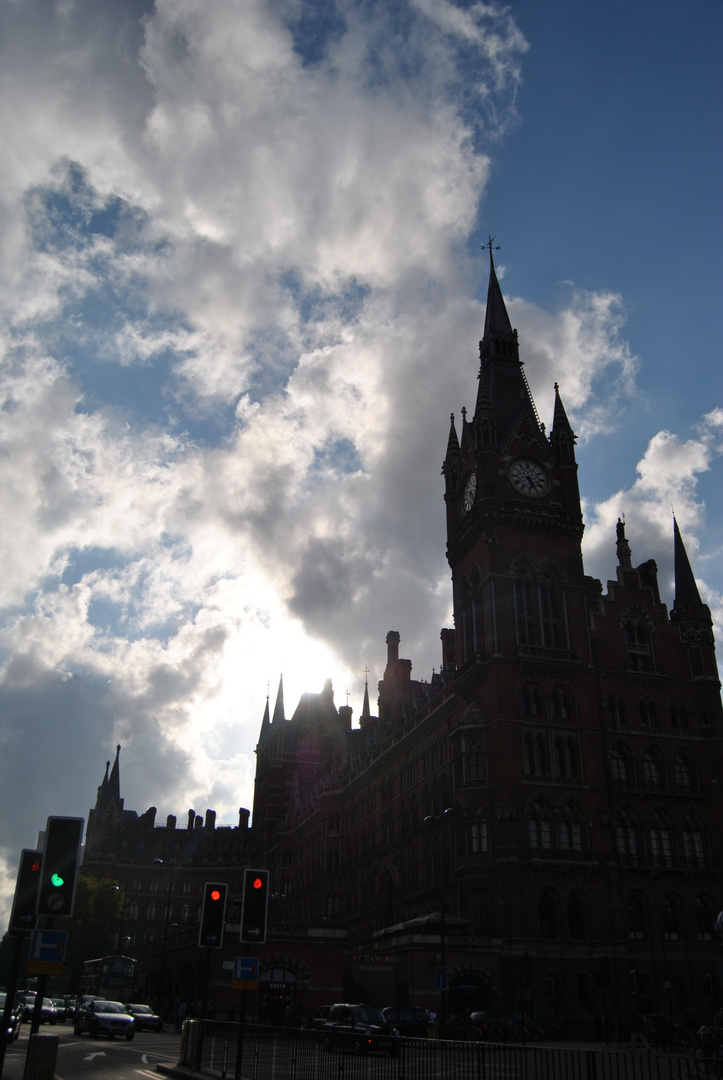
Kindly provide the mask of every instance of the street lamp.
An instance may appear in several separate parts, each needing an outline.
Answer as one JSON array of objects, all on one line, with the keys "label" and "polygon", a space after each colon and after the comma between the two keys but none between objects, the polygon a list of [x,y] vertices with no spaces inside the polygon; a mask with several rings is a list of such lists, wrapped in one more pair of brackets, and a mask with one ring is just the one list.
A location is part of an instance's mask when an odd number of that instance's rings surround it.
[{"label": "street lamp", "polygon": [[[161,961],[161,979],[162,991],[165,996],[167,1013],[170,1005],[170,994],[167,993],[168,989],[168,981],[166,977],[166,958],[169,923],[174,878],[175,864],[175,859],[172,859],[170,865],[170,878],[168,883],[164,917],[164,924],[162,940]],[[160,866],[164,865],[163,859],[157,858],[153,860],[153,865]]]},{"label": "street lamp", "polygon": [[[440,849],[440,963],[441,973],[440,996],[440,1020],[439,1029],[441,1038],[446,1036],[448,998],[446,958],[446,938],[444,913],[447,881],[447,863],[444,851]],[[449,807],[438,814],[432,814],[425,816],[424,823],[428,825],[436,824],[441,825],[446,821],[452,827],[452,818],[457,812],[453,807]],[[453,852],[453,843],[450,848]]]}]

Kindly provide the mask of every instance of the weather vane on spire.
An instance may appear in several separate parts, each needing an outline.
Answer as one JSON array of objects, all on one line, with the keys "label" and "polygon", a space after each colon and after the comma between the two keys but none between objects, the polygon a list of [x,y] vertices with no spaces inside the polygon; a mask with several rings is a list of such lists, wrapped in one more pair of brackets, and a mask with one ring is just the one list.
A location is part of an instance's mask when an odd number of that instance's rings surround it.
[{"label": "weather vane on spire", "polygon": [[482,250],[489,250],[490,254],[490,261],[492,264],[492,254],[493,250],[500,251],[500,246],[493,244],[495,237],[489,234],[488,238],[488,242],[483,244],[481,247]]}]

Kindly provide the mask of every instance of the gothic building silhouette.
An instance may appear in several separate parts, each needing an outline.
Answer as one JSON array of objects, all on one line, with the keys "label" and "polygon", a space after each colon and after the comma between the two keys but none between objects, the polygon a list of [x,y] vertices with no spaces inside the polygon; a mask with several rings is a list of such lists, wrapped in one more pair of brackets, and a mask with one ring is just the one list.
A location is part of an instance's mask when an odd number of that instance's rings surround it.
[{"label": "gothic building silhouette", "polygon": [[[655,562],[633,562],[635,522],[619,522],[609,547],[618,564],[606,586],[585,574],[581,549],[583,526],[573,431],[556,384],[549,436],[532,398],[490,252],[490,276],[474,412],[451,422],[443,469],[455,628],[441,629],[441,667],[428,682],[411,679],[412,661],[399,657],[400,634],[392,629],[374,715],[367,688],[358,728],[347,705],[336,708],[330,683],[318,694],[305,694],[287,720],[281,683],[273,713],[267,705],[258,740],[252,826],[235,839],[240,862],[223,870],[235,890],[245,860],[270,869],[273,895],[267,944],[259,949],[263,986],[256,1005],[263,1016],[290,1004],[304,1015],[333,1000],[368,999],[378,1004],[417,1004],[457,1015],[466,1008],[533,1009],[540,1024],[591,1035],[603,1013],[712,1011],[719,1003],[716,915],[722,905],[720,867],[722,707],[709,608],[702,602],[676,521],[671,529],[675,560],[675,599],[670,612],[660,600]],[[89,820],[89,852],[116,849],[119,790]],[[211,852],[219,832],[206,817],[197,843]],[[151,828],[142,843],[150,860],[158,830]]]}]

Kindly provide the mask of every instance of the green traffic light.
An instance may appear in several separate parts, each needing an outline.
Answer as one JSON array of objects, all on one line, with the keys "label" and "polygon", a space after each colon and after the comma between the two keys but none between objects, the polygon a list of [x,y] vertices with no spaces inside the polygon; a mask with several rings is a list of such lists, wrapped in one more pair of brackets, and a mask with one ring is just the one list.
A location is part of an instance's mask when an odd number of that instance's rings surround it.
[{"label": "green traffic light", "polygon": [[51,877],[51,882],[53,886],[58,887],[64,885],[64,880],[58,873],[53,873]]}]

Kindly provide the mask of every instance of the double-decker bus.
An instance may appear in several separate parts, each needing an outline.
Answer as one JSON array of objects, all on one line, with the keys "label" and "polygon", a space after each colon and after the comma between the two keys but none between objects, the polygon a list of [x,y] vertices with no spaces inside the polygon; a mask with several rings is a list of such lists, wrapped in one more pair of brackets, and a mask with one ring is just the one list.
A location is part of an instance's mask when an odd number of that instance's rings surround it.
[{"label": "double-decker bus", "polygon": [[111,955],[83,962],[79,996],[91,995],[104,999],[126,1003],[132,1001],[136,980],[136,961],[128,957]]}]

